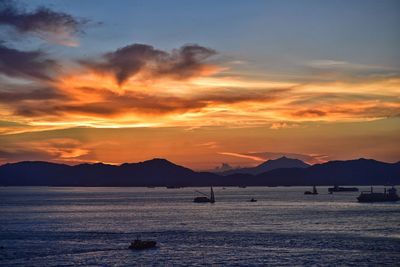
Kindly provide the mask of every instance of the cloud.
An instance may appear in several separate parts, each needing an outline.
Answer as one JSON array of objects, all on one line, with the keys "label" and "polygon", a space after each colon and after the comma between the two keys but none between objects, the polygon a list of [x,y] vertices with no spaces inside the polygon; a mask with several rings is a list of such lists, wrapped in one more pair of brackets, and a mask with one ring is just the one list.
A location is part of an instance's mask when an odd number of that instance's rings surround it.
[{"label": "cloud", "polygon": [[54,11],[45,7],[40,7],[33,11],[29,12],[17,6],[16,2],[4,0],[0,4],[0,25],[8,26],[20,34],[32,34],[38,37],[54,43],[69,46],[77,46],[78,44],[76,40],[74,40],[73,35],[82,32],[82,28],[88,21],[86,20],[78,19],[66,13]]},{"label": "cloud", "polygon": [[364,79],[368,78],[387,77],[391,77],[398,76],[400,72],[397,68],[376,65],[366,64],[362,64],[345,61],[335,60],[325,60],[313,60],[305,64],[307,68],[316,74],[325,78],[330,78],[335,79],[339,78],[344,79],[357,79],[361,78]]},{"label": "cloud", "polygon": [[8,85],[6,91],[0,90],[0,103],[7,103],[14,102],[12,103],[21,102],[27,100],[44,100],[59,99],[59,100],[68,98],[64,95],[56,89],[48,87],[46,88],[35,88],[37,87],[32,88],[28,87],[29,88],[22,87],[22,88],[14,86]]},{"label": "cloud", "polygon": [[[19,121],[29,125],[29,129],[82,126],[106,127],[167,126],[201,127],[205,126],[251,127],[263,125],[271,129],[300,128],[306,123],[312,121],[330,122],[371,120],[399,116],[398,91],[400,80],[396,78],[349,82],[310,82],[306,84],[291,82],[260,80],[232,77],[222,71],[215,75],[210,70],[219,66],[210,64],[210,58],[216,54],[214,50],[197,45],[185,45],[170,52],[157,49],[150,45],[140,44],[133,44],[102,55],[97,58],[80,60],[78,65],[71,64],[61,72],[56,69],[62,63],[48,58],[46,54],[40,51],[20,51],[0,44],[0,73],[6,74],[1,77],[0,99],[2,119],[6,121]],[[7,132],[16,131],[8,128]]]},{"label": "cloud", "polygon": [[156,79],[158,77],[163,77],[167,76],[176,79],[185,79],[203,74],[213,69],[211,65],[205,64],[204,61],[216,53],[214,50],[200,46],[195,44],[185,45],[178,49],[173,50],[171,53],[156,49],[152,46],[144,44],[133,44],[117,49],[116,51],[103,54],[100,59],[92,59],[80,60],[81,64],[95,71],[102,73],[112,73],[120,86],[131,77],[140,74],[146,78]]},{"label": "cloud", "polygon": [[271,124],[270,129],[276,130],[283,129],[297,128],[301,126],[300,125],[296,123],[280,122],[276,122]]},{"label": "cloud", "polygon": [[69,138],[54,138],[46,140],[18,142],[18,144],[4,145],[0,150],[0,162],[4,160],[7,162],[13,162],[36,159],[37,160],[51,161],[72,162],[78,162],[82,161],[86,162],[90,161],[84,157],[86,156],[90,156],[90,149],[88,148],[81,142],[77,140]]},{"label": "cloud", "polygon": [[327,69],[334,69],[351,70],[349,69],[356,70],[391,70],[391,68],[383,67],[384,66],[371,65],[363,64],[351,63],[346,61],[330,60],[313,60],[308,63],[309,66],[314,68]]},{"label": "cloud", "polygon": [[293,115],[297,117],[322,117],[327,115],[328,114],[324,111],[317,109],[304,109],[292,113],[292,115]]},{"label": "cloud", "polygon": [[[265,90],[259,91],[247,90],[247,92],[235,93],[226,93],[231,91],[227,89],[216,89],[210,93],[204,93],[204,95],[174,96],[166,94],[162,95],[143,93],[135,91],[126,91],[122,93],[101,89],[84,87],[79,89],[80,93],[85,95],[82,97],[90,101],[77,101],[71,96],[69,100],[60,91],[60,95],[54,95],[50,92],[43,92],[43,96],[48,96],[49,98],[43,98],[45,104],[40,104],[39,95],[35,95],[37,101],[19,104],[12,104],[16,115],[28,117],[80,115],[99,117],[116,117],[126,114],[133,114],[145,116],[158,116],[172,114],[182,114],[188,112],[199,112],[204,108],[222,105],[231,105],[249,102],[267,102],[277,98],[279,94],[286,93],[288,90]],[[35,97],[28,93],[21,93],[20,98]],[[52,100],[51,97],[56,101],[51,102],[46,100]],[[15,93],[8,98],[14,97]],[[96,102],[91,99],[98,99]]]},{"label": "cloud", "polygon": [[46,54],[40,51],[22,51],[4,46],[0,42],[0,73],[13,77],[23,77],[34,78],[44,80],[52,80],[51,76],[58,67],[57,61],[47,58]]},{"label": "cloud", "polygon": [[219,152],[218,154],[231,156],[236,157],[248,159],[260,162],[265,161],[265,159],[261,157],[247,154],[240,153],[228,152]]},{"label": "cloud", "polygon": [[86,103],[62,102],[49,103],[46,105],[38,105],[35,103],[26,103],[22,105],[16,106],[16,115],[31,117],[49,116],[74,115],[84,115],[98,117],[113,117],[119,115],[132,113],[145,115],[156,114],[160,115],[174,113],[178,112],[181,113],[191,110],[198,109],[206,106],[205,102],[170,96],[157,96],[128,92],[122,95],[119,95],[109,91],[108,91],[101,94],[102,100],[95,102]]}]

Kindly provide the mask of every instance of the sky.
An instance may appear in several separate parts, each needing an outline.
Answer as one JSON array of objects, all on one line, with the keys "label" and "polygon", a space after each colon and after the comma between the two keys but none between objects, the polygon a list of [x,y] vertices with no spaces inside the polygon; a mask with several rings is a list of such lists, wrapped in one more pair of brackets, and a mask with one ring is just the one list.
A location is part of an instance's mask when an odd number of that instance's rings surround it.
[{"label": "sky", "polygon": [[87,162],[102,162],[114,164],[142,161],[153,158],[166,158],[176,163],[198,170],[210,170],[224,162],[234,166],[254,166],[266,160],[284,156],[298,158],[312,164],[333,160],[343,160],[364,157],[389,162],[400,161],[400,7],[398,0],[343,0],[321,1],[315,0],[223,1],[110,1],[86,0],[18,1],[0,0],[0,164],[28,160],[40,160],[76,164]]}]

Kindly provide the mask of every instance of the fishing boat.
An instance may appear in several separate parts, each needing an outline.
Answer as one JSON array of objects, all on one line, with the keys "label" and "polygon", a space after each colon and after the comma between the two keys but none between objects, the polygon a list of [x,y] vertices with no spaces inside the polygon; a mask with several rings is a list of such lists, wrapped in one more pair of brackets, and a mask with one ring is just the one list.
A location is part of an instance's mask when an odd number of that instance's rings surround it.
[{"label": "fishing boat", "polygon": [[253,198],[252,198],[248,201],[251,202],[257,202],[257,199]]},{"label": "fishing boat", "polygon": [[215,197],[212,185],[211,187],[210,192],[210,197],[208,197],[208,195],[202,192],[198,191],[195,192],[202,194],[203,195],[205,196],[195,197],[193,201],[193,202],[198,203],[215,203]]},{"label": "fishing boat", "polygon": [[397,195],[397,191],[394,186],[388,190],[387,191],[385,187],[383,192],[375,192],[373,191],[373,187],[371,187],[370,191],[363,191],[357,199],[360,202],[392,202],[399,201],[400,197]]},{"label": "fishing boat", "polygon": [[307,195],[317,195],[318,194],[315,184],[313,187],[313,191],[305,191],[304,194]]}]

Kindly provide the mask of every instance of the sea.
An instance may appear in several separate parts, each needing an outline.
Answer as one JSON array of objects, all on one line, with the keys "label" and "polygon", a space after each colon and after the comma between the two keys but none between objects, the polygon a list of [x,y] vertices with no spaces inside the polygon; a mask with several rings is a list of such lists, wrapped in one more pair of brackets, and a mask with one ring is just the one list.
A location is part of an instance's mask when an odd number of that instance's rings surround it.
[{"label": "sea", "polygon": [[[216,203],[193,203],[193,198],[200,195],[197,191],[210,194],[210,188],[184,188],[174,189],[160,188],[70,187],[0,187],[0,266],[194,266],[400,266],[400,203],[358,203],[356,198],[360,192],[352,192],[328,194],[327,187],[317,187],[319,195],[303,195],[304,191],[313,189],[308,187],[214,187]],[[128,249],[129,244],[137,237],[143,240],[157,240],[157,248],[138,251]],[[383,191],[383,187],[374,187],[376,191]],[[369,187],[358,187],[362,190],[369,190]],[[258,202],[248,202],[253,197]]]}]

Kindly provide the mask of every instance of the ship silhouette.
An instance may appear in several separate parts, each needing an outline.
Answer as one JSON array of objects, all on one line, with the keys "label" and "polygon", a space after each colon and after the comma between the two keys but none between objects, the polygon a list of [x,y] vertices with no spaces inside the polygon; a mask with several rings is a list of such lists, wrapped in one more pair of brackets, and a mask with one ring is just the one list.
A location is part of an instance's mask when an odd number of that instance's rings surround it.
[{"label": "ship silhouette", "polygon": [[199,191],[196,191],[196,192],[201,194],[205,196],[195,197],[193,201],[193,202],[198,203],[215,203],[215,197],[212,185],[210,191],[210,197],[209,199],[208,195]]},{"label": "ship silhouette", "polygon": [[305,191],[304,194],[307,195],[317,195],[318,194],[315,184],[313,187],[313,191]]},{"label": "ship silhouette", "polygon": [[337,185],[336,185],[333,187],[328,188],[328,191],[331,195],[334,192],[357,192],[360,190],[356,187],[341,187]]},{"label": "ship silhouette", "polygon": [[361,192],[360,196],[357,198],[359,202],[394,202],[400,200],[400,198],[397,194],[397,190],[393,185],[388,191],[385,187],[383,192],[374,192],[372,186],[370,191],[367,191]]}]

